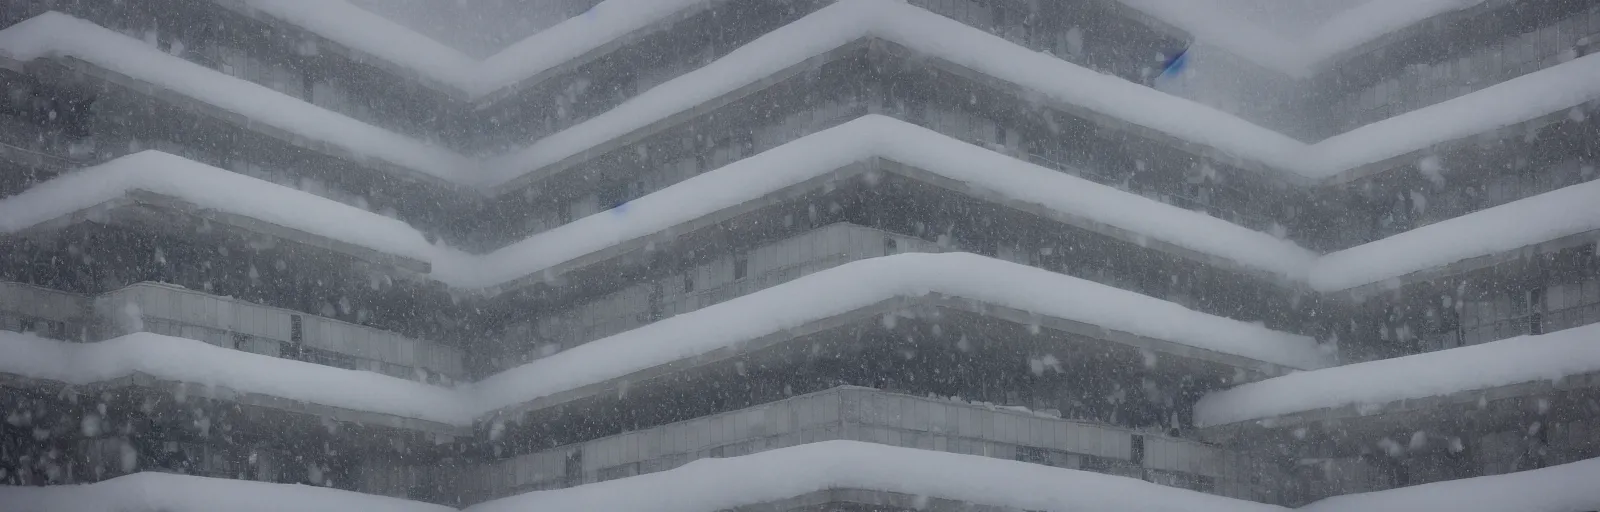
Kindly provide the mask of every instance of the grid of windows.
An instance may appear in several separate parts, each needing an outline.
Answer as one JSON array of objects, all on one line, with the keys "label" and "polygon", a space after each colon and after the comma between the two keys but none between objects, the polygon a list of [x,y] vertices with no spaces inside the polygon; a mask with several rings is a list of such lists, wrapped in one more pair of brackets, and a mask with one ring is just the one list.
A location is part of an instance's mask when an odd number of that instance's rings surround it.
[{"label": "grid of windows", "polygon": [[1589,278],[1547,286],[1490,295],[1477,300],[1467,301],[1462,304],[1460,320],[1460,344],[1473,345],[1528,334],[1541,334],[1593,323],[1600,323],[1600,279]]}]

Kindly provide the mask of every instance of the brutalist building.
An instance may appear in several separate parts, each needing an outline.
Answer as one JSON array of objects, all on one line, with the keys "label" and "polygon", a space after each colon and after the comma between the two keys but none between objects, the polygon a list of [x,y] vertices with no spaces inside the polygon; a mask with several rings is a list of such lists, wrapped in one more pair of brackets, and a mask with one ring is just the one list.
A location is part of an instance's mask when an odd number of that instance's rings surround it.
[{"label": "brutalist building", "polygon": [[1144,0],[560,0],[539,5],[567,18],[487,57],[469,56],[343,0],[152,0],[141,2],[21,0],[0,9],[0,462],[0,499],[31,509],[83,509],[125,498],[133,481],[150,507],[185,511],[210,494],[305,507],[653,510],[1372,510],[1377,509],[1592,510],[1600,495],[1573,483],[1600,473],[1600,111],[1600,8],[1583,1],[1366,2],[1294,38],[1215,30],[1173,3]]}]

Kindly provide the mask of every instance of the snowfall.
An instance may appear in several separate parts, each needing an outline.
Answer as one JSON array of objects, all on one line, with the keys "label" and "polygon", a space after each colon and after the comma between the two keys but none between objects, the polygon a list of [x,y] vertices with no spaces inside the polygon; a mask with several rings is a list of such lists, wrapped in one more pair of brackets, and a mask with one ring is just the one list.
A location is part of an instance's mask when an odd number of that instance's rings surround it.
[{"label": "snowfall", "polygon": [[[0,331],[0,372],[77,387],[138,375],[464,427],[496,411],[680,361],[890,300],[946,296],[1078,322],[1300,371],[1210,394],[1195,407],[1197,425],[1224,425],[1324,409],[1373,405],[1600,372],[1600,325],[1342,367],[1311,338],[1216,316],[1085,280],[974,254],[904,254],[854,262],[584,345],[453,389],[227,349],[192,340],[142,332],[86,345]],[[492,293],[521,279],[541,276],[615,245],[671,232],[677,227],[874,158],[899,162],[996,197],[1035,206],[1067,224],[1109,226],[1114,237],[1177,247],[1298,288],[1331,293],[1377,284],[1395,285],[1431,269],[1600,229],[1600,181],[1559,189],[1329,254],[1318,254],[1281,238],[1039,166],[891,118],[873,115],[817,132],[631,201],[626,214],[593,215],[480,255],[437,244],[400,220],[165,153],[144,151],[71,172],[0,201],[0,234],[22,233],[148,192],[431,265],[430,278],[463,292]],[[840,0],[697,69],[643,92],[610,111],[500,155],[470,156],[368,124],[189,62],[84,20],[52,12],[0,30],[0,56],[20,61],[70,58],[156,86],[273,128],[467,191],[495,195],[538,180],[556,164],[584,158],[602,143],[631,134],[818,55],[865,38],[884,39],[1036,92],[1049,101],[1118,119],[1248,161],[1307,185],[1344,179],[1365,166],[1423,159],[1431,147],[1581,108],[1600,97],[1600,55],[1583,57],[1307,145],[1210,107],[1102,75],[896,0]],[[1288,510],[1112,476],[1010,461],[835,440],[725,459],[703,459],[673,470],[560,490],[528,493],[473,506],[467,510],[719,510],[836,489],[867,489],[1033,510]],[[606,0],[585,15],[557,25],[479,61],[342,1],[243,0],[245,5],[424,76],[453,95],[486,104],[632,32],[705,6],[701,0]],[[87,485],[0,489],[0,510],[452,510],[446,507],[316,487],[142,473]],[[1567,512],[1600,508],[1600,459],[1541,469],[1331,498],[1302,508],[1318,512],[1408,510]],[[1391,20],[1377,25],[1337,18],[1302,42],[1286,44],[1265,33],[1219,33],[1192,9],[1150,0],[1121,0],[1164,19],[1193,20],[1188,29],[1285,73],[1303,75],[1382,34],[1444,12],[1475,7],[1481,0],[1372,1],[1358,16]]]},{"label": "snowfall", "polygon": [[[836,489],[857,489],[904,494],[923,504],[933,499],[961,501],[1015,509],[1084,512],[1158,511],[1191,512],[1307,511],[1312,512],[1410,512],[1432,510],[1459,512],[1573,512],[1600,508],[1600,486],[1593,485],[1600,459],[1515,473],[1419,485],[1392,490],[1335,497],[1293,509],[1212,495],[1121,477],[1015,461],[848,441],[828,441],[728,458],[700,459],[671,470],[558,490],[532,492],[470,506],[466,512],[603,510],[609,512],[704,512],[772,502]],[[406,500],[312,486],[279,484],[146,472],[92,484],[45,487],[0,487],[0,511],[71,510],[77,512],[159,511],[163,512],[260,511],[349,511],[438,512],[456,509]]]}]

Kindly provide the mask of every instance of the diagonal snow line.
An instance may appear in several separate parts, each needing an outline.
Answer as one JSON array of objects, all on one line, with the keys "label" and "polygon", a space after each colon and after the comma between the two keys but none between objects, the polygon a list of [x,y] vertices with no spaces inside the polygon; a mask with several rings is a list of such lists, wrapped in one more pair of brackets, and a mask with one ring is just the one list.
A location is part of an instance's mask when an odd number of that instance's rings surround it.
[{"label": "diagonal snow line", "polygon": [[[1600,98],[1600,53],[1579,58],[1517,77],[1471,93],[1359,127],[1309,146],[1303,154],[1305,175],[1334,183],[1364,166],[1406,156],[1442,143],[1465,139],[1572,109],[1581,109]],[[1591,115],[1581,111],[1575,113],[1576,117]]]},{"label": "diagonal snow line", "polygon": [[1561,512],[1600,509],[1600,486],[1595,485],[1596,476],[1600,474],[1600,457],[1587,460],[1523,471],[1406,486],[1387,490],[1329,497],[1306,505],[1297,510],[1308,512],[1405,512],[1428,511],[1472,512],[1498,512],[1515,510],[1521,512]]},{"label": "diagonal snow line", "polygon": [[142,471],[92,483],[43,486],[0,486],[0,501],[7,510],[37,511],[114,512],[138,511],[195,512],[227,511],[234,512],[278,512],[288,510],[299,512],[457,512],[452,507],[399,498],[319,486],[268,482],[242,479],[206,477],[152,471]]},{"label": "diagonal snow line", "polygon": [[[1479,91],[1360,127],[1309,145],[1209,107],[1090,70],[1020,46],[983,31],[908,4],[884,0],[843,0],[773,31],[707,65],[656,86],[595,117],[500,156],[486,159],[480,185],[492,194],[508,192],[508,184],[539,179],[541,171],[611,141],[753,84],[782,70],[864,38],[882,38],[1020,86],[1060,102],[1148,128],[1281,171],[1303,184],[1332,183],[1358,168],[1585,104],[1600,97],[1600,54],[1544,69]],[[1533,98],[1532,102],[1507,102],[1506,97]]]},{"label": "diagonal snow line", "polygon": [[1394,358],[1351,364],[1295,373],[1246,384],[1204,396],[1195,407],[1195,423],[1204,427],[1224,425],[1308,411],[1358,405],[1375,405],[1402,400],[1424,398],[1535,381],[1554,381],[1569,375],[1600,372],[1600,323],[1540,335],[1527,335],[1475,345]]},{"label": "diagonal snow line", "polygon": [[159,379],[197,385],[222,387],[237,392],[258,394],[352,410],[427,421],[455,427],[471,426],[472,410],[461,403],[458,391],[366,371],[350,370],[224,348],[196,340],[141,332],[93,343],[64,342],[0,330],[0,373],[78,385],[90,385],[143,374]]},{"label": "diagonal snow line", "polygon": [[693,512],[736,509],[799,497],[815,492],[856,489],[942,499],[1004,509],[1091,512],[1149,511],[1157,512],[1286,512],[1287,508],[1152,483],[1137,479],[996,458],[856,441],[831,440],[769,450],[737,457],[700,459],[674,469],[562,489],[526,493],[473,505],[466,512],[603,510],[609,512]]},{"label": "diagonal snow line", "polygon": [[313,3],[300,0],[241,0],[250,8],[300,27],[327,39],[426,76],[434,83],[445,85],[474,101],[484,99],[589,53],[603,48],[645,28],[723,0],[604,0],[582,16],[570,18],[526,37],[483,59],[476,59],[378,14],[351,4],[345,0],[321,0]]},{"label": "diagonal snow line", "polygon": [[[142,190],[183,200],[202,208],[243,216],[383,253],[424,262],[436,259],[437,250],[416,230],[404,222],[311,194],[158,151],[148,150],[114,159],[95,166],[71,171],[0,200],[0,233],[14,233]],[[342,219],[337,224],[326,219]]]},{"label": "diagonal snow line", "polygon": [[905,254],[852,262],[712,306],[598,340],[492,376],[471,385],[447,389],[370,372],[343,369],[237,351],[187,339],[140,332],[97,343],[60,342],[22,334],[0,333],[0,372],[77,384],[101,382],[139,373],[181,382],[214,386],[349,409],[463,426],[486,414],[535,399],[604,382],[635,372],[732,346],[798,326],[852,312],[897,297],[918,298],[936,294],[1016,309],[1259,362],[1295,368],[1321,368],[1330,361],[1313,339],[1200,312],[1148,296],[1036,268],[971,254]]},{"label": "diagonal snow line", "polygon": [[[0,50],[22,60],[66,54],[119,73],[184,92],[200,100],[312,139],[327,141],[361,156],[392,159],[402,166],[464,185],[498,186],[752,82],[795,63],[860,38],[881,38],[1041,93],[1056,100],[1267,165],[1303,178],[1331,181],[1353,169],[1584,104],[1600,97],[1600,56],[1589,56],[1543,70],[1452,100],[1380,121],[1310,146],[1209,107],[1076,66],[914,6],[888,0],[842,0],[761,37],[713,63],[657,86],[598,116],[509,153],[480,161],[357,121],[263,87],[179,59],[82,20],[51,12],[0,31]],[[1502,101],[1506,94],[1537,99],[1535,104]],[[673,0],[679,9],[703,5],[699,0]],[[264,5],[303,5],[299,2],[261,0]],[[164,79],[171,72],[180,73],[184,80]]]},{"label": "diagonal snow line", "polygon": [[1177,2],[1162,0],[1117,0],[1121,3],[1187,32],[1199,42],[1214,45],[1242,58],[1298,79],[1307,79],[1335,65],[1342,55],[1373,41],[1444,14],[1466,10],[1482,4],[1486,0],[1433,0],[1369,1],[1337,13],[1298,39],[1279,35],[1254,23],[1241,21],[1237,15],[1204,2]]},{"label": "diagonal snow line", "polygon": [[886,158],[1062,213],[1127,230],[1132,233],[1227,260],[1295,283],[1302,280],[1316,254],[1287,241],[1215,218],[1032,164],[892,118],[871,114],[807,136],[703,174],[630,202],[627,215],[599,214],[574,221],[483,255],[480,259],[435,263],[435,277],[462,288],[488,288],[542,272],[591,253],[723,210],[873,157]]},{"label": "diagonal snow line", "polygon": [[1445,220],[1361,245],[1321,256],[1310,268],[1309,283],[1312,289],[1322,292],[1338,292],[1439,268],[1476,257],[1501,254],[1561,238],[1600,230],[1600,179],[1563,188]]},{"label": "diagonal snow line", "polygon": [[1298,169],[1303,143],[1212,108],[1087,69],[1049,55],[1028,50],[1002,38],[911,5],[887,0],[843,0],[770,32],[704,67],[663,83],[594,118],[534,142],[531,146],[487,161],[484,187],[492,188],[610,140],[733,91],[803,61],[862,38],[881,38],[1041,93],[1054,100],[1064,102],[1279,169]]},{"label": "diagonal snow line", "polygon": [[50,11],[0,30],[0,54],[22,61],[46,58],[70,57],[141,82],[153,84],[216,107],[248,117],[250,122],[260,123],[304,137],[337,146],[362,158],[384,160],[413,171],[456,184],[469,182],[477,163],[447,149],[381,128],[311,104],[267,87],[234,77],[166,53],[118,32],[54,11]]},{"label": "diagonal snow line", "polygon": [[[454,288],[485,291],[562,267],[617,245],[652,235],[873,158],[883,158],[1075,219],[1124,231],[1136,241],[1168,244],[1326,292],[1344,291],[1477,258],[1600,230],[1599,181],[1575,185],[1436,223],[1321,257],[1290,242],[1217,219],[1009,157],[888,117],[866,116],[749,157],[632,201],[627,215],[597,214],[530,237],[487,254],[475,255],[428,243],[421,233],[399,221],[309,194],[159,152],[146,151],[60,176],[0,202],[0,232],[18,232],[142,189],[174,197],[203,207],[267,222],[432,265],[431,277]],[[349,222],[327,223],[319,219],[338,217]]]},{"label": "diagonal snow line", "polygon": [[1327,355],[1312,338],[1199,312],[1156,298],[1033,267],[967,253],[918,254],[910,253],[855,261],[709,307],[584,344],[486,378],[473,385],[486,412],[621,377],[678,360],[693,357],[900,297],[920,297],[938,294],[1002,306],[1293,368],[1320,368],[1330,363]]}]

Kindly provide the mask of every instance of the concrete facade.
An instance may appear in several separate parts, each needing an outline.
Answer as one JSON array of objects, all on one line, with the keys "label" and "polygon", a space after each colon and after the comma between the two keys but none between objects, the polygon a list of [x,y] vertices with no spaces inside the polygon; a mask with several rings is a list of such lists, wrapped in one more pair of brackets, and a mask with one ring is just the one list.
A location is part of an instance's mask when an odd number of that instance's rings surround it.
[{"label": "concrete facade", "polygon": [[[142,469],[317,485],[452,504],[664,471],[699,458],[732,456],[832,439],[848,439],[1083,469],[1261,502],[1296,505],[1333,495],[1529,469],[1598,456],[1594,375],[1348,410],[1308,411],[1263,423],[1197,428],[1188,416],[1202,394],[1288,371],[1266,363],[953,296],[893,299],[704,357],[691,358],[499,410],[464,428],[137,375],[82,388],[0,373],[1,404],[21,419],[0,425],[0,484],[38,485],[94,481]],[[905,252],[972,252],[1129,290],[1218,316],[1315,337],[1347,363],[1422,353],[1600,322],[1599,233],[1584,233],[1327,294],[1210,255],[1005,197],[898,162],[875,157],[720,212],[585,255],[487,292],[450,289],[428,278],[429,264],[140,191],[0,239],[0,329],[87,344],[143,330],[254,353],[444,385],[470,381],[656,321],[723,303],[851,261]],[[867,114],[890,116],[1008,156],[1287,239],[1326,254],[1600,177],[1600,114],[1585,106],[1379,162],[1315,183],[1075,105],[1044,100],[1025,88],[878,38],[863,38],[483,193],[254,122],[243,116],[69,57],[0,64],[0,201],[72,169],[153,148],[400,219],[437,241],[481,253],[613,208],[704,173]],[[232,0],[101,3],[29,0],[0,11],[0,27],[55,9],[103,25],[190,62],[377,126],[467,154],[494,154],[581,123],[829,4],[824,0],[706,2],[479,100]],[[1269,110],[1332,112],[1308,133],[1326,136],[1454,98],[1592,52],[1600,11],[1581,2],[1491,1],[1369,44],[1301,83],[1306,96]],[[914,0],[911,4],[1142,87],[1163,53],[1190,38],[1108,1]],[[750,510],[983,510],[984,506],[840,488]],[[113,435],[83,434],[86,414],[131,426]],[[1028,372],[1029,357],[1063,353],[1066,370]],[[1440,47],[1467,27],[1487,27],[1465,44]]]}]

